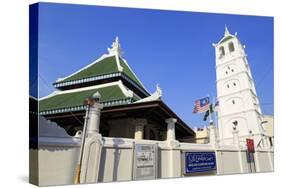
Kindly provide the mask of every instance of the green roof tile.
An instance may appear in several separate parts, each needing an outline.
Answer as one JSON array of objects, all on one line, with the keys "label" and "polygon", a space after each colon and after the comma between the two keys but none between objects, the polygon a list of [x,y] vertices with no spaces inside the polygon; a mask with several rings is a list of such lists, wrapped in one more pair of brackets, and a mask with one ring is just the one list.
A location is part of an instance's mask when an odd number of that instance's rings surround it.
[{"label": "green roof tile", "polygon": [[77,80],[85,78],[90,77],[107,74],[111,73],[118,72],[118,68],[116,63],[115,56],[110,56],[112,57],[108,57],[98,62],[83,70],[61,81],[62,82]]},{"label": "green roof tile", "polygon": [[228,36],[224,38],[220,43],[220,44],[229,40],[233,38],[232,36]]},{"label": "green roof tile", "polygon": [[[67,78],[57,82],[55,83],[61,83],[66,82],[83,79],[86,78],[94,77],[98,76],[103,75],[120,72],[118,69],[116,60],[115,56],[110,56],[86,68]],[[123,74],[125,74],[129,79],[133,81],[139,86],[144,89],[143,85],[140,82],[132,71],[128,66],[123,60],[123,59],[119,57],[119,61],[122,68],[123,66]]]},{"label": "green roof tile", "polygon": [[129,99],[128,97],[124,95],[122,91],[117,84],[112,86],[109,86],[101,88],[92,89],[83,91],[69,93],[59,94],[53,96],[39,101],[39,112],[50,110],[66,108],[78,106],[82,106],[85,99],[93,94],[98,91],[101,95],[101,103],[111,101],[115,101],[125,99]]},{"label": "green roof tile", "polygon": [[138,80],[134,74],[127,65],[122,59],[123,58],[119,58],[120,65],[123,67],[123,72],[131,79],[140,86],[143,87],[139,80]]}]

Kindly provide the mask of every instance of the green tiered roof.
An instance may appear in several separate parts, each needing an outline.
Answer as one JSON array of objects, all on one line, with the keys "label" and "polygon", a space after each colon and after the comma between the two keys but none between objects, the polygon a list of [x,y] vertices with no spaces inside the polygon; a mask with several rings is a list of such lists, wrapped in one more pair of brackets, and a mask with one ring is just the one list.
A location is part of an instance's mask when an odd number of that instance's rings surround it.
[{"label": "green tiered roof", "polygon": [[[122,72],[118,70],[118,68],[116,60],[116,56],[114,55],[115,56],[110,56],[105,58],[82,70],[71,76],[57,82],[56,83],[70,82],[71,81],[80,80],[88,78],[91,78],[114,73],[117,73]],[[129,79],[133,80],[139,86],[143,88],[142,84],[140,82],[122,58],[119,57],[119,61],[121,66],[123,69],[122,73],[126,75]]]},{"label": "green tiered roof", "polygon": [[128,104],[150,95],[143,86],[126,62],[121,56],[122,54],[118,40],[118,37],[112,45],[112,48],[108,49],[108,54],[106,54],[93,63],[71,75],[54,83],[54,86],[60,90],[44,98],[39,101],[39,111],[41,115],[60,113],[83,110],[86,108],[83,103],[86,98],[98,91],[101,95],[101,102],[106,106],[110,106],[124,104]]},{"label": "green tiered roof", "polygon": [[76,89],[77,91],[73,90],[73,92],[63,91],[61,91],[54,95],[46,98],[43,98],[39,103],[39,111],[41,115],[49,114],[60,113],[72,111],[83,110],[85,107],[83,103],[86,98],[90,96],[94,93],[98,91],[101,95],[102,97],[100,102],[106,106],[125,104],[127,104],[133,102],[137,100],[136,96],[129,96],[125,94],[124,93],[121,88],[119,84],[115,84],[117,85],[112,85],[98,88],[88,87],[89,89],[86,88],[82,90]]},{"label": "green tiered roof", "polygon": [[108,83],[118,80],[123,80],[126,87],[132,90],[141,97],[146,97],[150,95],[143,85],[134,73],[127,63],[125,59],[122,58],[122,53],[118,38],[117,37],[114,43],[113,41],[112,48],[108,48],[108,54],[105,54],[98,59],[94,62],[72,74],[64,78],[58,80],[53,84],[57,89],[62,90],[66,90],[90,86],[99,84]]},{"label": "green tiered roof", "polygon": [[123,60],[123,59],[119,57],[119,61],[121,66],[123,67],[123,71],[126,75],[140,86],[143,87],[143,86],[140,82],[136,77],[129,67],[128,66]]},{"label": "green tiered roof", "polygon": [[85,78],[93,77],[101,75],[113,73],[118,72],[118,68],[116,63],[115,56],[110,56],[112,57],[108,57],[98,62],[83,70],[65,79],[60,81],[60,82],[64,82],[78,80]]}]

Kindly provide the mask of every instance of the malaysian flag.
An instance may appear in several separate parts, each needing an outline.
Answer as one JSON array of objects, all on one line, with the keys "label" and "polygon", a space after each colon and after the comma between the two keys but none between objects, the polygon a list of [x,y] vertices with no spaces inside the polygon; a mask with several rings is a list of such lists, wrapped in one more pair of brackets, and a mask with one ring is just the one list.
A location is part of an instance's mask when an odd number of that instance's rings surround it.
[{"label": "malaysian flag", "polygon": [[194,108],[193,113],[201,113],[206,111],[209,110],[210,102],[209,97],[206,97],[195,101],[195,105]]}]

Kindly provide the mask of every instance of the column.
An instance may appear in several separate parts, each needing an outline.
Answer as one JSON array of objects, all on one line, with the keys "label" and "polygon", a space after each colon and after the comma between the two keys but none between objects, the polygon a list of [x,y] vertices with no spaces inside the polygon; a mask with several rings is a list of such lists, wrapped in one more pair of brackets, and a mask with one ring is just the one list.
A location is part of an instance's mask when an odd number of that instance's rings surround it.
[{"label": "column", "polygon": [[269,137],[267,135],[263,134],[262,137],[264,143],[264,147],[267,149],[269,149],[271,147],[270,144]]},{"label": "column", "polygon": [[175,129],[175,124],[177,121],[177,119],[173,118],[168,118],[170,119],[166,119],[165,121],[167,124],[167,136],[166,140],[176,140]]},{"label": "column", "polygon": [[101,109],[104,107],[99,103],[95,103],[94,105],[89,107],[88,123],[86,133],[87,133],[87,137],[93,134],[99,134],[100,119]]},{"label": "column", "polygon": [[167,136],[166,140],[167,144],[167,150],[161,154],[166,160],[164,161],[165,163],[164,172],[165,170],[165,175],[162,176],[166,178],[171,178],[180,177],[181,175],[181,171],[178,169],[181,169],[181,157],[179,145],[180,145],[178,141],[176,140],[175,129],[175,124],[177,121],[177,119],[173,118],[170,118],[165,120],[166,124],[167,122]]},{"label": "column", "polygon": [[248,173],[248,169],[245,169],[243,163],[243,155],[245,155],[241,149],[240,148],[239,132],[236,128],[237,127],[233,127],[233,132],[232,130],[233,138],[233,145],[236,146],[237,150],[237,156],[239,160],[240,173]]},{"label": "column", "polygon": [[138,140],[142,140],[144,137],[144,127],[146,123],[147,125],[147,123],[146,119],[134,119],[133,121],[135,126],[135,130],[134,139]]},{"label": "column", "polygon": [[209,143],[213,145],[214,147],[216,143],[216,138],[215,127],[213,123],[214,122],[210,122],[209,131]]},{"label": "column", "polygon": [[98,181],[98,177],[99,171],[100,160],[103,144],[102,137],[100,133],[99,134],[100,118],[101,110],[103,107],[103,105],[99,103],[101,97],[99,93],[97,91],[90,99],[89,97],[90,102],[88,106],[88,115],[86,115],[85,124],[86,128],[85,133],[85,139],[84,148],[83,146],[81,147],[83,154],[82,153],[81,175],[80,179],[81,179],[80,183],[94,183]]},{"label": "column", "polygon": [[236,147],[240,147],[239,138],[239,131],[235,129],[232,131],[233,137],[233,145],[238,146]]}]

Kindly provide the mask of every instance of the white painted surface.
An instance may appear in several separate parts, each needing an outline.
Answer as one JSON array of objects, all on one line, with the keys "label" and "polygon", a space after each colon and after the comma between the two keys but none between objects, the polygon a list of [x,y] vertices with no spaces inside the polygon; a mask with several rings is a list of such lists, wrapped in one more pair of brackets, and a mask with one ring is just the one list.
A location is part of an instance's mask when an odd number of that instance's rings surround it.
[{"label": "white painted surface", "polygon": [[173,118],[168,118],[170,119],[166,119],[165,121],[167,124],[167,140],[175,140],[176,137],[175,132],[175,124],[177,121],[177,119]]},{"label": "white painted surface", "polygon": [[[41,146],[38,152],[38,164],[39,162],[38,169],[38,182],[40,186],[53,185],[60,185],[73,184],[75,175],[75,169],[78,159],[79,151],[79,147],[54,146]],[[36,154],[37,150],[30,150],[30,156],[36,158]],[[36,164],[33,164],[34,168],[36,168]]]},{"label": "white painted surface", "polygon": [[[220,146],[219,148],[215,148],[210,144],[198,144],[180,143],[171,147],[170,143],[166,141],[141,140],[103,137],[102,140],[102,147],[100,159],[101,160],[95,161],[95,157],[97,153],[92,153],[87,156],[90,163],[99,163],[99,171],[94,173],[98,173],[98,182],[127,181],[132,179],[134,143],[157,144],[159,153],[158,158],[158,178],[183,177],[182,171],[183,169],[182,152],[199,151],[205,152],[208,151],[215,151],[217,158],[217,174],[229,174],[246,173],[250,172],[246,154],[246,148],[239,148],[231,146]],[[41,145],[39,151],[39,185],[50,185],[73,184],[74,181],[75,167],[77,163],[79,151],[79,141],[69,140],[70,142],[74,142],[69,147],[65,145],[49,146]],[[273,152],[270,150],[257,151],[258,158],[255,162],[260,169],[256,172],[264,172],[273,171],[273,164],[271,164],[273,157]],[[31,151],[31,156],[36,154],[34,150]],[[206,174],[212,175],[215,173],[204,173]],[[91,170],[90,164],[87,171]],[[91,183],[93,181],[86,181],[87,183]]]},{"label": "white painted surface", "polygon": [[[2,106],[6,107],[1,109],[5,118],[1,119],[3,124],[9,124],[12,118],[15,125],[25,125],[17,127],[15,132],[15,126],[6,126],[5,132],[13,132],[15,139],[11,139],[11,134],[2,134],[2,151],[9,151],[9,155],[1,155],[1,161],[6,161],[2,165],[2,173],[6,172],[1,182],[2,187],[35,187],[27,183],[28,173],[28,152],[25,151],[28,146],[28,134],[27,127],[28,123],[27,112],[28,100],[26,96],[28,85],[28,70],[27,66],[28,60],[28,45],[26,45],[28,38],[28,15],[26,10],[28,5],[38,1],[32,0],[30,1],[3,1],[0,12],[4,27],[6,24],[10,28],[1,30],[1,36],[3,36],[1,42],[5,52],[1,54],[2,62],[11,62],[2,64],[3,68],[0,75],[3,81],[9,77],[9,82],[3,82],[4,88],[8,88],[10,92],[1,92],[2,100]],[[281,14],[279,6],[279,1],[271,0],[254,0],[250,1],[240,0],[225,1],[217,0],[210,1],[202,0],[191,0],[187,1],[177,0],[169,0],[152,2],[145,0],[140,0],[132,2],[131,0],[123,0],[119,1],[113,0],[102,1],[96,0],[48,0],[51,2],[88,4],[97,4],[105,6],[143,7],[143,8],[166,9],[195,11],[204,12],[214,12],[250,15],[260,15],[275,16],[274,39],[281,42]],[[281,171],[277,167],[275,173],[259,174],[251,176],[237,175],[239,176],[227,176],[215,178],[206,177],[194,178],[173,179],[162,181],[146,181],[111,184],[103,184],[102,187],[139,188],[148,187],[169,187],[187,185],[196,185],[196,187],[212,187],[225,188],[225,185],[231,188],[244,187],[273,187],[280,182]],[[276,104],[280,103],[281,90],[279,81],[281,77],[280,71],[281,67],[281,63],[276,63],[274,72],[276,80],[275,85]],[[18,101],[17,109],[24,113],[19,113],[15,119],[14,113],[7,113],[14,110],[14,106],[10,104],[10,100],[5,100],[12,97],[16,97]],[[281,54],[279,54],[281,43],[276,41],[274,50],[276,50],[275,57],[276,62],[281,62]],[[276,124],[281,123],[280,108],[278,104],[275,111],[276,117]],[[276,131],[276,142],[280,143],[280,131]],[[11,72],[6,70],[14,70],[16,77],[10,77]],[[281,153],[280,147],[275,147],[279,157]],[[76,188],[81,186],[70,185],[69,188]],[[93,187],[93,185],[84,185],[80,187]],[[8,139],[10,144],[4,144]],[[234,179],[236,183],[228,183],[233,181]],[[276,130],[280,129],[276,126]]]},{"label": "white painted surface", "polygon": [[[237,33],[234,35],[230,34],[226,27],[224,37],[216,44],[214,44],[216,56],[216,68],[217,90],[217,96],[219,101],[218,116],[218,121],[219,135],[220,139],[223,144],[232,144],[233,140],[233,135],[232,133],[234,125],[239,133],[240,141],[244,141],[246,137],[250,135],[250,131],[254,135],[254,139],[256,146],[262,139],[262,135],[265,132],[261,126],[262,120],[261,111],[258,98],[257,96],[253,78],[251,72],[247,59],[247,55],[244,48],[245,48],[238,39]],[[224,42],[221,41],[231,36],[232,38]],[[231,44],[233,45],[235,51],[231,51]],[[224,54],[220,53],[222,48],[224,49]],[[237,125],[233,124],[237,121]]]}]

